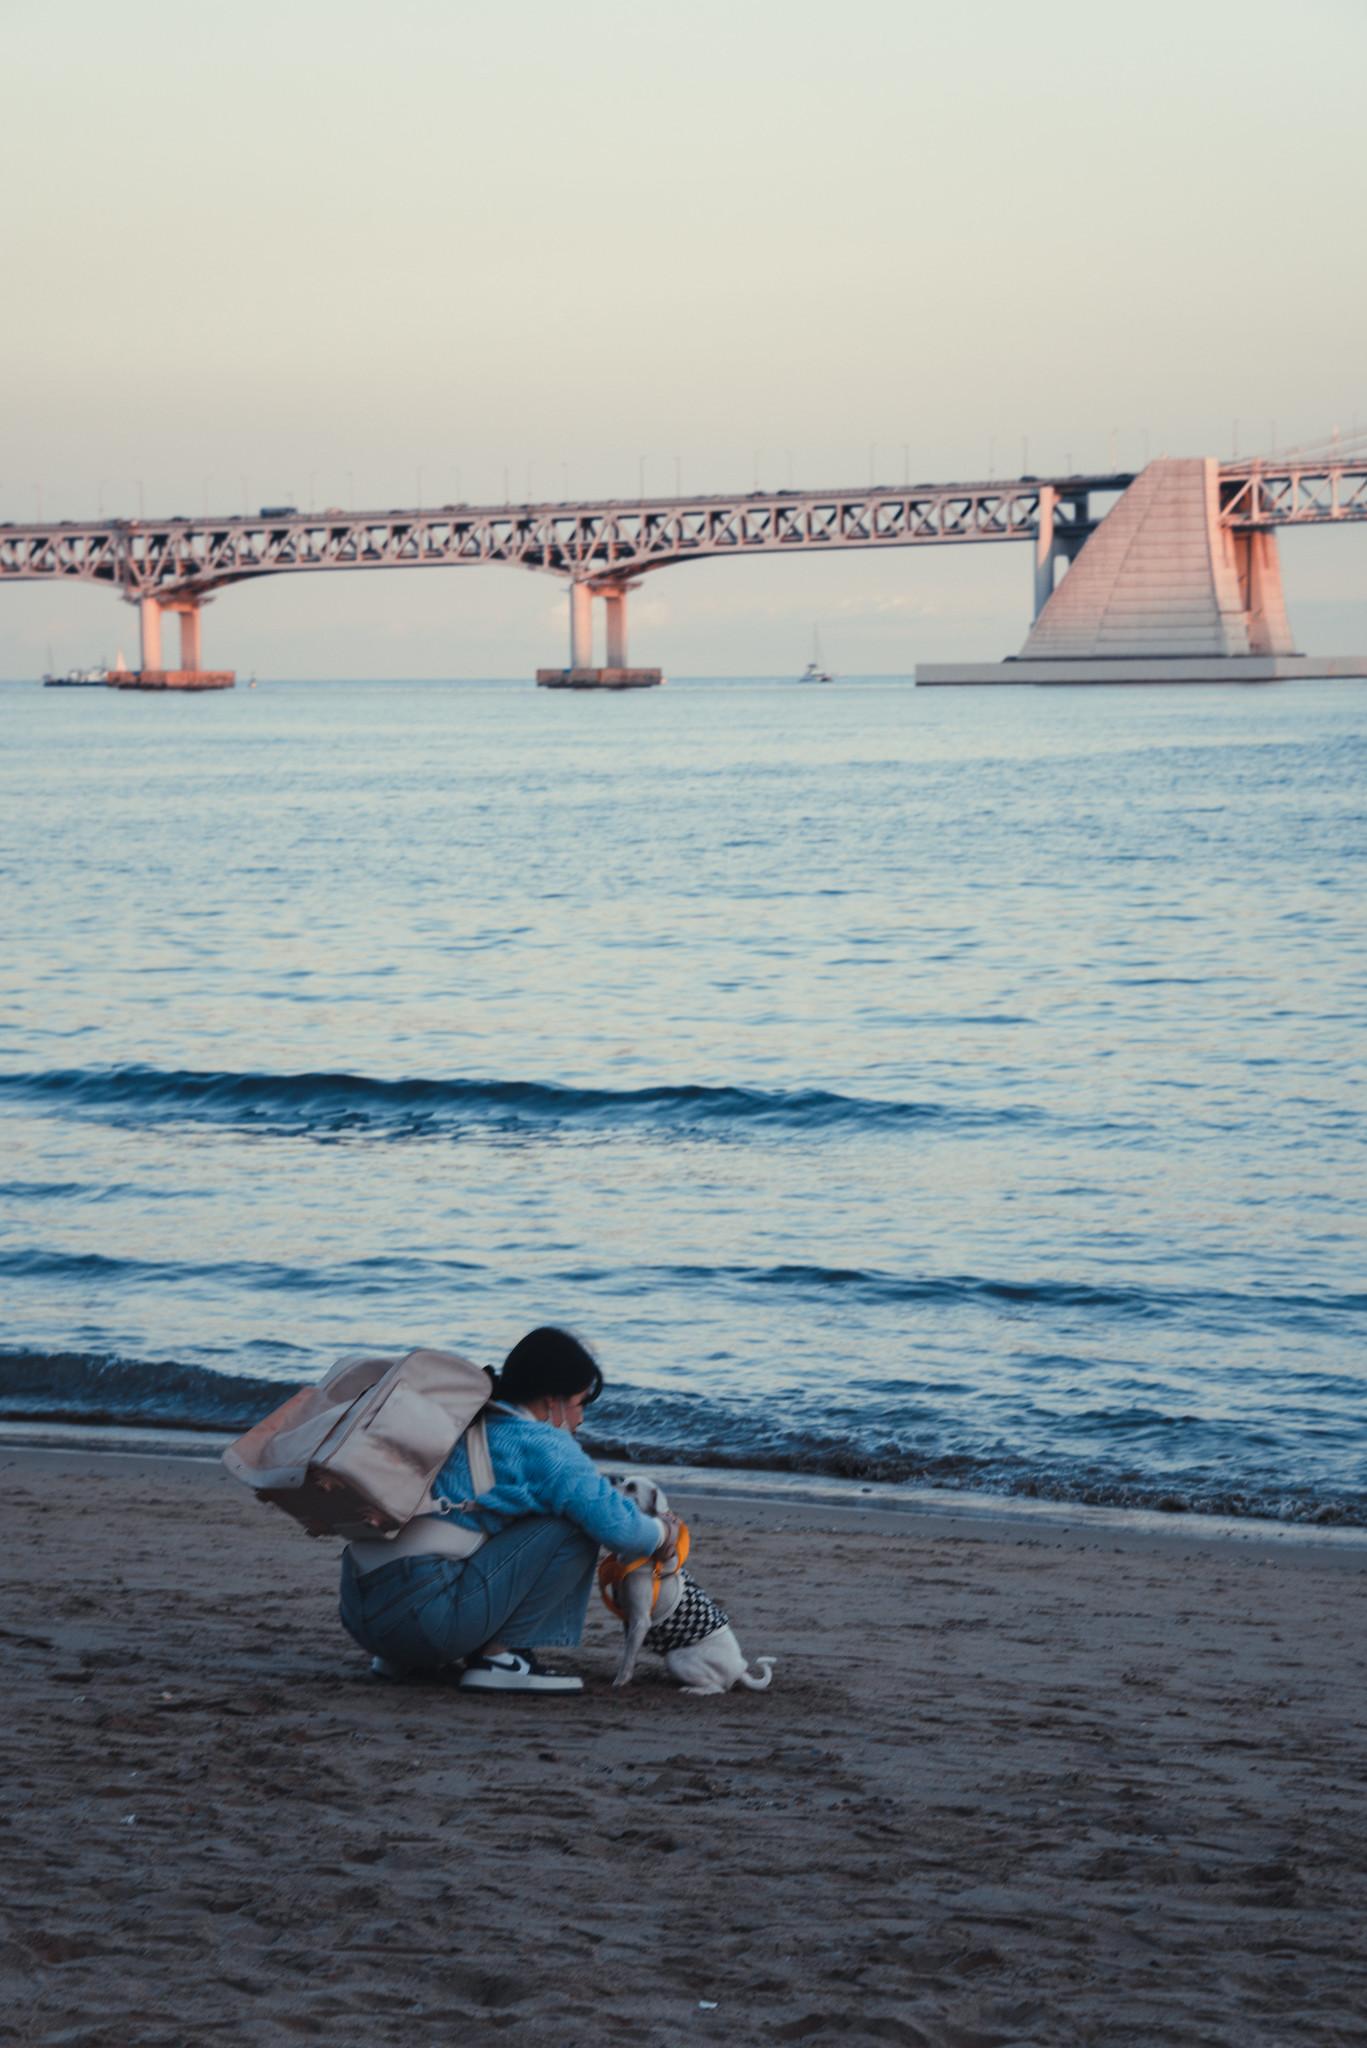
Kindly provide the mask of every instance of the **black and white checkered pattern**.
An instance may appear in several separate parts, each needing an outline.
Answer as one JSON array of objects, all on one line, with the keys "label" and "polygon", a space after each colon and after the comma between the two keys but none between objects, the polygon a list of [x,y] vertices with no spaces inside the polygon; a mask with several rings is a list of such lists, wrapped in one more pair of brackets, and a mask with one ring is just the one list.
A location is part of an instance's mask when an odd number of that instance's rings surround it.
[{"label": "black and white checkered pattern", "polygon": [[645,1647],[661,1655],[695,1644],[728,1625],[729,1617],[696,1583],[685,1569],[681,1574],[683,1591],[680,1601],[668,1618],[652,1627],[645,1637]]}]

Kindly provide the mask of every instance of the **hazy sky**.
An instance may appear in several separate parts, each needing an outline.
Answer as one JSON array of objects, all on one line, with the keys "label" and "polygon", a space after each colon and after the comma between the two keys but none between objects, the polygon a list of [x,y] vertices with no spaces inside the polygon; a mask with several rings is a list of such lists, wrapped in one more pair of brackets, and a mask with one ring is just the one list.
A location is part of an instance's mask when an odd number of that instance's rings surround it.
[{"label": "hazy sky", "polygon": [[[238,509],[267,502],[374,505],[620,492],[685,488],[863,480],[952,477],[1231,450],[1367,425],[1360,92],[1367,52],[1367,0],[958,0],[719,0],[490,4],[444,0],[242,0],[214,9],[150,0],[70,0],[50,9],[0,0],[4,434],[0,444],[0,519]],[[970,548],[686,569],[651,578],[633,601],[632,654],[680,674],[800,667],[815,619],[841,671],[908,671],[918,658],[1013,652],[1028,627],[1029,550]],[[564,655],[562,588],[526,573],[463,571],[280,579],[226,593],[205,616],[206,658],[266,675],[521,674]],[[105,594],[26,587],[0,591],[0,675],[136,649],[134,615]],[[1367,642],[1367,531],[1299,536],[1283,550],[1294,627],[1308,652],[1358,652]]]}]

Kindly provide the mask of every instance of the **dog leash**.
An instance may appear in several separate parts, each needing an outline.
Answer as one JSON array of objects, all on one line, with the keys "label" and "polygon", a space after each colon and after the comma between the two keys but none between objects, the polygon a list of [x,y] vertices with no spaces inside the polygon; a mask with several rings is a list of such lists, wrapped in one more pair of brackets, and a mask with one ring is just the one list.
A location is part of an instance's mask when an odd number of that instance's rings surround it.
[{"label": "dog leash", "polygon": [[678,1575],[689,1553],[690,1539],[687,1525],[680,1523],[676,1542],[674,1563],[669,1570],[657,1559],[642,1557],[625,1564],[613,1556],[605,1556],[598,1568],[598,1584],[605,1605],[620,1621],[625,1619],[624,1611],[613,1595],[613,1590],[629,1576],[650,1562],[652,1569],[651,1613],[654,1613],[663,1579]]}]

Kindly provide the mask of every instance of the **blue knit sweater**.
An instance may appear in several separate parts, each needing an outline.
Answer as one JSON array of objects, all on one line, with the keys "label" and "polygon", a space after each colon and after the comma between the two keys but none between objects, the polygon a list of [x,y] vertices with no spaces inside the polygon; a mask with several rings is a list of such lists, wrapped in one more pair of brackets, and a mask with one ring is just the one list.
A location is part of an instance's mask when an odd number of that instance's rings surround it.
[{"label": "blue knit sweater", "polygon": [[[475,1514],[450,1513],[452,1522],[492,1535],[512,1521],[532,1514],[567,1518],[611,1552],[629,1560],[653,1553],[666,1539],[663,1525],[615,1490],[568,1431],[494,1404],[485,1411],[488,1445],[495,1476],[495,1486],[480,1496]],[[456,1502],[472,1498],[474,1491],[464,1442],[457,1443],[432,1486],[435,1497]]]}]

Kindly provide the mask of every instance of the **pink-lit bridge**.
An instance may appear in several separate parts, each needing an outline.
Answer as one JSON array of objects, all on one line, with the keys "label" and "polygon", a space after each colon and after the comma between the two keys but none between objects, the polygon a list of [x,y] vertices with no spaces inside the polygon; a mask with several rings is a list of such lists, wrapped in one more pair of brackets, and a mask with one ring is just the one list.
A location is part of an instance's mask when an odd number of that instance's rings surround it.
[{"label": "pink-lit bridge", "polygon": [[[107,587],[140,608],[141,664],[133,680],[152,686],[210,680],[202,665],[201,608],[225,588],[263,576],[501,565],[557,576],[569,585],[569,666],[537,672],[545,684],[620,687],[659,680],[659,671],[629,667],[627,597],[645,575],[693,561],[963,544],[1024,543],[1034,552],[1034,624],[1019,657],[981,668],[921,669],[918,681],[1068,680],[1108,673],[1137,676],[1137,666],[1184,681],[1205,673],[1308,673],[1294,652],[1282,594],[1276,535],[1284,527],[1367,521],[1367,447],[1335,443],[1277,458],[1160,460],[1135,473],[1099,473],[997,481],[571,503],[445,507],[361,513],[265,508],[258,516],[0,525],[0,582],[86,582]],[[180,668],[163,667],[162,630],[167,613],[180,620]],[[593,599],[606,607],[606,661],[593,664]],[[1361,674],[1365,666],[1348,662],[1313,671]]]}]

